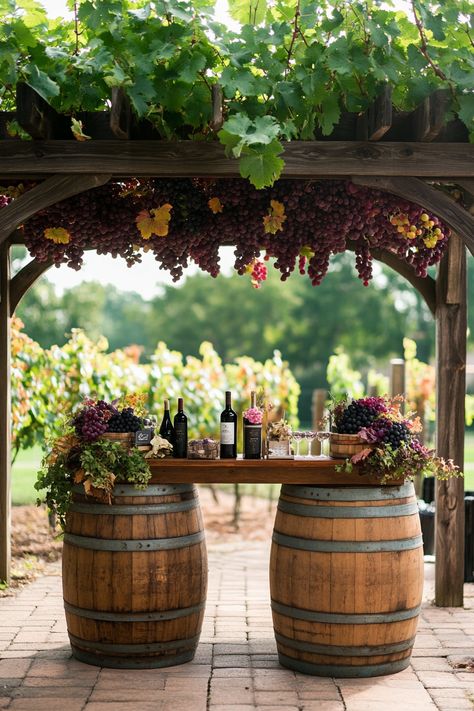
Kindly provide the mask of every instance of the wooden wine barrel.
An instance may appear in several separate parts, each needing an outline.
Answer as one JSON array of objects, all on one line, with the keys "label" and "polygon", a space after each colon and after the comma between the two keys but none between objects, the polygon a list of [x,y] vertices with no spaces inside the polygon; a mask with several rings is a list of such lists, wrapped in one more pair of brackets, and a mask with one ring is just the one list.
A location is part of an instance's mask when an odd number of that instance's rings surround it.
[{"label": "wooden wine barrel", "polygon": [[397,672],[408,666],[415,636],[422,597],[423,579],[423,554],[420,522],[413,484],[407,483],[397,487],[356,487],[332,488],[282,485],[274,529],[270,567],[270,583],[274,628],[281,665],[304,673],[330,677],[369,677]]},{"label": "wooden wine barrel", "polygon": [[207,558],[202,520],[197,490],[192,484],[151,485],[145,490],[139,490],[129,485],[115,485],[112,506],[86,497],[81,487],[75,487],[74,500],[67,517],[63,556],[63,591],[68,631],[74,657],[84,662],[106,667],[125,668],[153,668],[181,664],[192,660],[198,643],[204,612],[207,584]]}]

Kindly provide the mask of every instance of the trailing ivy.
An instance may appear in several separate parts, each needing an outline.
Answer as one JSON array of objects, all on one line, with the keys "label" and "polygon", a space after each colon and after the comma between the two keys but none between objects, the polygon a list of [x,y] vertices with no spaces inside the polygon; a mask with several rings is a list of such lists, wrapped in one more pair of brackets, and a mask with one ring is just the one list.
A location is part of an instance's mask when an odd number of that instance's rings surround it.
[{"label": "trailing ivy", "polygon": [[406,14],[388,2],[285,0],[229,0],[231,16],[242,24],[237,32],[215,18],[214,0],[133,0],[83,0],[74,4],[77,13],[69,20],[49,18],[36,0],[0,0],[0,109],[14,110],[16,82],[25,81],[58,111],[75,116],[76,112],[106,110],[112,87],[123,87],[137,117],[148,119],[163,139],[213,140],[216,136],[211,124],[211,86],[219,82],[224,96],[224,124],[218,136],[229,154],[240,160],[241,173],[257,187],[270,186],[281,173],[283,165],[281,140],[308,139],[331,134],[343,111],[363,112],[388,84],[392,87],[395,107],[401,110],[411,110],[436,89],[445,88],[450,96],[449,113],[458,116],[474,136],[474,65],[472,24],[474,5],[468,0],[410,0]]}]

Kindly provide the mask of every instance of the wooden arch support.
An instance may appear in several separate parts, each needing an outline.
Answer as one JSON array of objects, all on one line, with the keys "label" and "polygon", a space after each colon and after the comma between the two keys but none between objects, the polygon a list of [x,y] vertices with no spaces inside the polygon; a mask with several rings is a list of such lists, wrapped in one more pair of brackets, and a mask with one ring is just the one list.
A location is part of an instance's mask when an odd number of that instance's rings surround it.
[{"label": "wooden arch support", "polygon": [[53,265],[52,261],[41,262],[34,258],[20,270],[10,281],[10,316],[12,316],[21,299],[29,289],[36,281],[43,274]]},{"label": "wooden arch support", "polygon": [[0,211],[0,244],[6,241],[11,234],[26,220],[39,211],[68,198],[92,188],[98,187],[108,182],[111,176],[102,174],[87,174],[83,175],[53,175],[21,195]]}]

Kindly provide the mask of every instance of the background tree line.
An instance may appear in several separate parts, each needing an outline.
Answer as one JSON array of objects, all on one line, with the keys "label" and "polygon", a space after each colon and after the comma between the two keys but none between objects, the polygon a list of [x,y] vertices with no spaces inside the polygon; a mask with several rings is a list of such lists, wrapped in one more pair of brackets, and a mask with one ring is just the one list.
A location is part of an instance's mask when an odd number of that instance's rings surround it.
[{"label": "background tree line", "polygon": [[[315,387],[326,387],[326,368],[330,356],[339,345],[350,355],[352,364],[363,371],[375,365],[382,369],[390,358],[403,356],[403,339],[406,335],[417,342],[418,358],[428,362],[434,354],[434,327],[431,315],[422,300],[406,281],[389,269],[377,267],[378,274],[369,287],[364,287],[355,274],[352,255],[341,255],[333,261],[328,275],[319,287],[312,287],[308,280],[295,275],[283,284],[271,266],[268,279],[259,290],[252,289],[247,277],[221,275],[215,280],[201,273],[188,277],[182,285],[163,287],[161,293],[148,302],[138,294],[95,282],[80,284],[59,295],[44,277],[28,292],[17,309],[17,314],[25,324],[25,331],[44,348],[65,343],[72,328],[83,328],[92,339],[105,335],[112,350],[134,343],[143,347],[143,359],[150,356],[159,340],[165,341],[168,347],[197,357],[202,340],[211,341],[225,363],[244,353],[260,361],[270,357],[275,349],[279,349],[301,385],[300,418],[309,420],[311,392]],[[474,292],[474,279],[469,279],[470,292]],[[473,261],[469,261],[470,274],[474,271]]]}]

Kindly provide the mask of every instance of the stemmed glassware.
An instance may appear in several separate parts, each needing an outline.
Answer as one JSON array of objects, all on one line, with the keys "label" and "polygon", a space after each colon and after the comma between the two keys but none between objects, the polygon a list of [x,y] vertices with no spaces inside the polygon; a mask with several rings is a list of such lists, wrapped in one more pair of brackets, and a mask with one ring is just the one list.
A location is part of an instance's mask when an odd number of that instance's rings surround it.
[{"label": "stemmed glassware", "polygon": [[300,445],[301,441],[304,437],[304,432],[300,431],[293,431],[292,436],[292,440],[294,441],[295,445],[295,457],[299,457],[300,455]]},{"label": "stemmed glassware", "polygon": [[324,444],[325,441],[329,440],[330,435],[330,431],[329,431],[323,430],[325,431],[319,431],[315,434],[317,438],[321,444],[321,455],[326,456],[328,456],[326,452],[324,451],[326,448]]},{"label": "stemmed glassware", "polygon": [[318,433],[311,431],[307,431],[304,433],[307,443],[307,447],[308,447],[306,456],[307,460],[312,458],[312,443],[316,437]]}]

